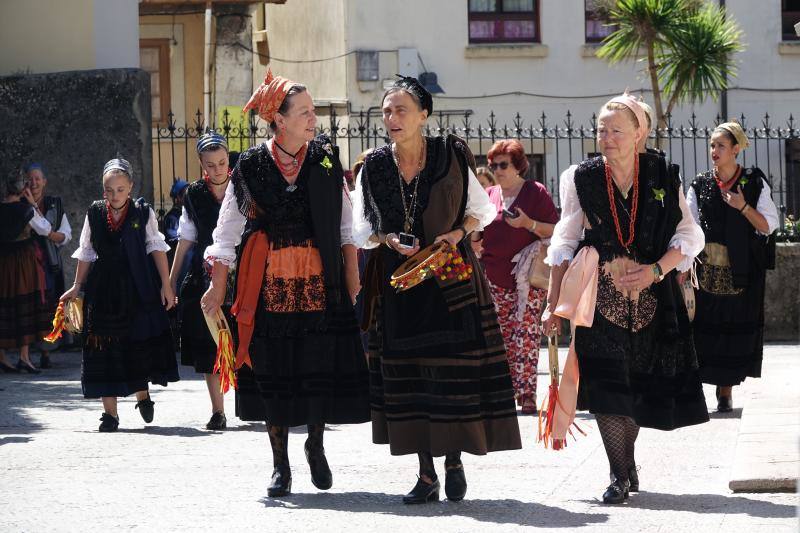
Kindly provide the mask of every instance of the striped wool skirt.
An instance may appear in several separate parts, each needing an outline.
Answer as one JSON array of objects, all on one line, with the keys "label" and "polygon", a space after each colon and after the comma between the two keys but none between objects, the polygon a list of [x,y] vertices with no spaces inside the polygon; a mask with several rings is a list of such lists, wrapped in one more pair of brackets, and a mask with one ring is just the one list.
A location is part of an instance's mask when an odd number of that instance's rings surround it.
[{"label": "striped wool skirt", "polygon": [[47,304],[44,273],[37,259],[37,246],[31,238],[27,240],[4,244],[0,250],[0,349],[15,349],[38,342],[49,332],[53,314]]}]

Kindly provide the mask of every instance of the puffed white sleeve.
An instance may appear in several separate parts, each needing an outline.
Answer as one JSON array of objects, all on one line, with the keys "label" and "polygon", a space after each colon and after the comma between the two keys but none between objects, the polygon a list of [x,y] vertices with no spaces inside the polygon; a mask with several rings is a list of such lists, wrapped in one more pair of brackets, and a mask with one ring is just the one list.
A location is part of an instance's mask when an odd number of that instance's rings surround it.
[{"label": "puffed white sleeve", "polygon": [[179,240],[190,241],[188,242],[197,243],[197,228],[188,215],[186,208],[182,207],[181,217],[179,218],[178,235]]},{"label": "puffed white sleeve", "polygon": [[352,237],[353,243],[356,247],[366,249],[378,247],[380,244],[369,240],[373,232],[371,225],[364,215],[364,203],[362,181],[362,174],[364,170],[363,166],[356,177],[355,188],[351,193],[352,203]]},{"label": "puffed white sleeve", "polygon": [[150,207],[148,221],[145,230],[145,245],[146,253],[149,254],[156,251],[168,252],[170,249],[169,245],[166,243],[164,235],[158,230],[158,224],[155,213]]},{"label": "puffed white sleeve", "polygon": [[772,192],[768,183],[762,177],[763,187],[760,193],[756,208],[756,209],[766,220],[768,224],[768,233],[761,235],[768,235],[775,231],[779,225],[779,220],[777,208],[772,198]]},{"label": "puffed white sleeve", "polygon": [[687,190],[685,197],[690,213],[693,218],[698,225],[700,223],[699,208],[698,209],[696,190],[695,192],[694,187],[690,186]]},{"label": "puffed white sleeve", "polygon": [[71,241],[72,237],[71,225],[70,225],[66,214],[63,214],[61,222],[59,227],[58,232],[64,234],[64,240],[60,243],[56,243],[56,247],[63,247]]},{"label": "puffed white sleeve", "polygon": [[347,189],[343,187],[342,194],[342,208],[340,229],[341,235],[341,245],[355,245],[352,233],[353,233],[353,206],[349,195]]},{"label": "puffed white sleeve", "polygon": [[545,262],[552,266],[557,266],[566,261],[571,261],[583,235],[583,225],[584,215],[578,197],[574,179],[577,165],[572,165],[562,172],[559,181],[559,196],[561,204],[561,218],[555,226]]},{"label": "puffed white sleeve", "polygon": [[38,210],[34,210],[33,218],[29,222],[29,224],[36,233],[41,236],[45,236],[49,235],[52,230],[52,226],[50,222],[39,213]]},{"label": "puffed white sleeve", "polygon": [[206,248],[204,258],[212,262],[219,262],[228,266],[236,262],[236,247],[240,244],[242,235],[247,219],[240,211],[234,191],[233,183],[229,181],[221,207],[216,227],[212,234],[213,243]]},{"label": "puffed white sleeve", "polygon": [[93,247],[91,240],[91,230],[87,215],[85,218],[82,230],[80,235],[78,248],[74,252],[71,257],[80,261],[87,262],[93,262],[97,259],[97,255]]},{"label": "puffed white sleeve", "polygon": [[478,220],[479,224],[475,231],[481,231],[487,226],[493,222],[497,215],[496,208],[492,203],[487,192],[480,183],[471,168],[469,169],[467,197],[467,203],[465,211],[465,216],[470,216]]},{"label": "puffed white sleeve", "polygon": [[669,247],[678,249],[684,257],[675,268],[679,271],[686,272],[691,268],[695,258],[703,249],[705,245],[705,239],[704,234],[689,206],[686,198],[681,187],[678,188],[679,204],[682,216],[681,220],[678,224],[675,233],[669,242]]}]

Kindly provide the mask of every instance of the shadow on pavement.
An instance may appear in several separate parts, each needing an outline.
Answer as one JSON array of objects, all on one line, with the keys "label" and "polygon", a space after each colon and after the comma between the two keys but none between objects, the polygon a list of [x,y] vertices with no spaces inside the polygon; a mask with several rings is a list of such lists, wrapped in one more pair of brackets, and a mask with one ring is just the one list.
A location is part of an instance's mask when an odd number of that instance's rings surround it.
[{"label": "shadow on pavement", "polygon": [[[740,496],[713,494],[670,494],[643,491],[632,496],[625,505],[619,507],[628,507],[638,509],[693,512],[700,514],[742,514],[754,517],[765,518],[791,518],[796,516],[796,509],[795,505],[776,504],[768,501],[745,498]],[[594,503],[606,507],[598,500],[581,500],[586,503]]]},{"label": "shadow on pavement", "polygon": [[607,522],[608,515],[596,513],[578,513],[533,502],[527,502],[511,499],[484,500],[480,499],[467,499],[461,502],[444,501],[422,505],[404,505],[399,494],[360,492],[344,492],[342,493],[316,493],[308,494],[296,493],[282,499],[263,498],[259,501],[267,508],[295,508],[338,511],[347,512],[389,514],[399,516],[412,516],[433,517],[453,515],[471,518],[477,521],[513,525],[555,528],[572,528]]},{"label": "shadow on pavement", "polygon": [[148,426],[139,428],[118,428],[117,433],[127,433],[153,435],[166,436],[197,437],[204,437],[213,435],[219,433],[214,431],[202,430],[191,427],[176,427]]},{"label": "shadow on pavement", "polygon": [[709,412],[709,418],[714,419],[722,419],[741,418],[743,409],[741,408],[735,408],[731,411],[722,413],[715,411]]},{"label": "shadow on pavement", "polygon": [[14,436],[9,437],[0,437],[0,446],[5,444],[20,443],[26,443],[33,439],[30,437]]}]

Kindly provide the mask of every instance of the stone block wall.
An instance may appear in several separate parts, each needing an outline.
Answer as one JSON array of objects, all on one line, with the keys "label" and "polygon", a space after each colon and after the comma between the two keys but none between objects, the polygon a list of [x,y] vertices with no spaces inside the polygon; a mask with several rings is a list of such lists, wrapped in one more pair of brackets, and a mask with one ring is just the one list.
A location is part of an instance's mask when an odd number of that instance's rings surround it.
[{"label": "stone block wall", "polygon": [[767,271],[767,276],[765,300],[765,341],[800,342],[800,244],[795,243],[777,244],[776,270]]},{"label": "stone block wall", "polygon": [[[150,89],[149,74],[139,69],[106,69],[0,77],[0,179],[16,172],[25,162],[36,161],[44,164],[48,179],[47,194],[61,196],[73,231],[73,241],[63,250],[66,259],[76,247],[86,210],[91,202],[102,197],[101,173],[104,163],[111,158],[121,155],[130,161],[134,170],[134,197],[142,196],[153,202]],[[74,276],[75,260],[67,259],[67,283]]]}]

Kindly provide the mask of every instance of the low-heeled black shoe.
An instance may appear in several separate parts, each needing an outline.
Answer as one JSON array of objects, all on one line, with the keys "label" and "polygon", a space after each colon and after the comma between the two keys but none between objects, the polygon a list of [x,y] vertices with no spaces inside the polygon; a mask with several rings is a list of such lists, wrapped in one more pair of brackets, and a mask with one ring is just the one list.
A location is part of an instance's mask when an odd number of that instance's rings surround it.
[{"label": "low-heeled black shoe", "polygon": [[216,431],[220,431],[226,429],[227,422],[225,414],[221,412],[214,412],[210,420],[206,425],[206,429]]},{"label": "low-heeled black shoe", "polygon": [[323,446],[311,446],[310,440],[306,440],[304,447],[306,458],[310,468],[311,479],[314,486],[321,490],[329,490],[332,486],[332,474],[325,455]]},{"label": "low-heeled black shoe", "polygon": [[440,482],[439,484],[438,478],[428,485],[420,476],[412,491],[403,497],[403,504],[421,504],[439,500]]},{"label": "low-heeled black shoe", "polygon": [[467,484],[463,465],[455,468],[450,468],[446,470],[445,489],[445,493],[448,500],[453,501],[462,501],[467,491]]},{"label": "low-heeled black shoe", "polygon": [[639,479],[638,475],[639,467],[637,464],[629,469],[629,492],[639,492]]},{"label": "low-heeled black shoe", "polygon": [[31,363],[27,363],[21,360],[19,360],[16,367],[19,371],[26,372],[32,374],[38,374],[42,371],[37,368]]},{"label": "low-heeled black shoe", "polygon": [[44,354],[40,357],[40,361],[39,368],[42,369],[48,369],[52,368],[52,365],[51,360],[49,356]]},{"label": "low-heeled black shoe", "polygon": [[149,393],[147,398],[139,401],[136,404],[134,408],[139,410],[141,416],[145,423],[149,423],[153,421],[154,415],[154,402],[150,398]]},{"label": "low-heeled black shoe", "polygon": [[99,427],[99,432],[112,432],[117,431],[119,424],[119,419],[109,414],[104,412],[101,416],[101,424]]},{"label": "low-heeled black shoe", "polygon": [[270,485],[268,487],[268,497],[274,498],[275,497],[281,497],[289,495],[291,492],[292,479],[290,470],[288,466],[284,468],[276,467],[273,472]]},{"label": "low-heeled black shoe", "polygon": [[5,373],[19,373],[20,371],[19,369],[14,366],[10,365],[9,364],[4,362],[0,362],[0,370]]},{"label": "low-heeled black shoe", "polygon": [[619,504],[624,502],[629,496],[630,485],[629,481],[621,482],[618,479],[608,486],[602,497],[603,503],[610,504]]},{"label": "low-heeled black shoe", "polygon": [[729,396],[718,396],[717,412],[722,413],[731,412],[733,411],[732,402],[732,398]]}]

